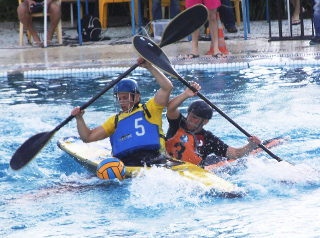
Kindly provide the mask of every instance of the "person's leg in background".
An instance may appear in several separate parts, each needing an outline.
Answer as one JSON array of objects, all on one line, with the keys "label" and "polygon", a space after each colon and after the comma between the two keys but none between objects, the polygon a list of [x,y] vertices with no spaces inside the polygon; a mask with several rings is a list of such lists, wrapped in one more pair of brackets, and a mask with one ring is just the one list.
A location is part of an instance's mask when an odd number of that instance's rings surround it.
[{"label": "person's leg in background", "polygon": [[47,36],[48,45],[52,41],[55,30],[61,18],[61,7],[59,2],[57,1],[53,1],[49,4],[48,9],[48,13],[50,13],[50,26]]},{"label": "person's leg in background", "polygon": [[[203,1],[204,5],[208,8],[209,14],[209,28],[211,36],[211,44],[213,47],[213,55],[211,55],[215,58],[225,58],[225,55],[220,52],[219,48],[218,29],[217,12],[218,6],[219,8],[221,4],[220,0],[187,0],[186,3],[186,7],[187,9],[198,3],[200,3]],[[189,59],[199,57],[198,44],[199,39],[200,29],[199,29],[193,33],[192,34],[192,48],[190,54],[184,57],[185,59]]]},{"label": "person's leg in background", "polygon": [[221,0],[221,5],[219,9],[218,9],[220,16],[222,22],[226,30],[230,33],[236,33],[238,30],[235,25],[234,14],[234,8],[230,0]]},{"label": "person's leg in background", "polygon": [[42,43],[37,33],[33,27],[32,24],[32,17],[30,12],[29,11],[29,7],[28,2],[22,2],[18,7],[17,9],[18,17],[21,22],[25,28],[29,31],[33,39],[33,45],[37,45],[38,46],[42,45]]},{"label": "person's leg in background", "polygon": [[157,20],[162,19],[162,11],[161,0],[152,0],[152,12],[153,20]]},{"label": "person's leg in background", "polygon": [[[184,56],[183,58],[186,59],[196,58],[199,57],[198,49],[198,45],[200,33],[200,28],[199,28],[191,34],[192,41],[191,44],[192,47],[190,52],[189,54]],[[203,4],[203,0],[186,0],[186,9],[187,9],[197,4]]]},{"label": "person's leg in background", "polygon": [[222,54],[219,49],[218,28],[217,13],[217,8],[215,9],[209,9],[209,28],[211,36],[211,44],[213,47],[213,57],[218,58],[223,58],[226,56]]},{"label": "person's leg in background", "polygon": [[290,1],[294,8],[294,11],[292,17],[292,24],[295,25],[300,24],[300,0],[290,0]]},{"label": "person's leg in background", "polygon": [[180,7],[179,0],[171,0],[170,3],[170,17],[171,19],[178,15],[180,12]]},{"label": "person's leg in background", "polygon": [[314,0],[314,5],[313,10],[314,8],[314,16],[313,22],[314,20],[315,35],[311,40],[309,43],[311,44],[309,45],[319,45],[320,43],[320,0]]},{"label": "person's leg in background", "polygon": [[199,57],[198,49],[198,45],[200,33],[200,27],[199,29],[195,31],[191,34],[192,42],[192,48],[190,54],[185,57],[187,59],[189,59]]}]

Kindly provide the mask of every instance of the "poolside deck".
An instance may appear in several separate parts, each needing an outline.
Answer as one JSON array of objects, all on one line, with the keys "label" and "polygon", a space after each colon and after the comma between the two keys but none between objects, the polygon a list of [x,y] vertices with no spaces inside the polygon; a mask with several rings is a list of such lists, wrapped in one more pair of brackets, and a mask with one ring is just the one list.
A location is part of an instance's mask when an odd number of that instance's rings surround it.
[{"label": "poolside deck", "polygon": [[[101,67],[130,66],[135,62],[137,55],[134,51],[131,44],[132,35],[132,31],[131,27],[120,27],[105,29],[103,30],[105,38],[110,36],[111,40],[105,40],[98,42],[86,42],[80,47],[76,39],[77,35],[75,28],[70,28],[70,22],[63,22],[63,34],[64,44],[60,45],[56,44],[47,48],[33,47],[29,45],[19,47],[19,23],[10,23],[0,23],[0,72],[14,73],[32,69],[48,69],[63,68],[86,67]],[[209,41],[199,41],[200,58],[189,60],[178,60],[176,56],[188,54],[192,44],[186,39],[174,44],[164,47],[164,50],[170,59],[176,64],[215,63],[242,61],[250,61],[258,59],[277,57],[304,59],[320,59],[320,46],[309,46],[309,40],[272,41],[268,43],[269,35],[269,24],[265,21],[251,21],[251,32],[248,36],[248,40],[244,40],[243,27],[238,27],[238,33],[225,33],[227,49],[231,52],[229,58],[217,60],[204,55],[209,49]],[[311,19],[305,20],[305,35],[311,35]],[[276,22],[272,22],[272,36],[277,36],[278,32],[278,26]],[[300,31],[300,26],[294,26],[294,35],[299,35]],[[287,27],[284,24],[283,28],[284,36],[288,35]],[[26,36],[23,41],[26,42]]]}]

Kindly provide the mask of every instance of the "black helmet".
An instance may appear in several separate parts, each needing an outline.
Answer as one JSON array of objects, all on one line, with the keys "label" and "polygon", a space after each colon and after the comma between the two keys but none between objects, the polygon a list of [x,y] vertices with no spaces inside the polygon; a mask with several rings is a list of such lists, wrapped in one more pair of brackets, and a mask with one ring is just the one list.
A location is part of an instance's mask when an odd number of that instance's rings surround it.
[{"label": "black helmet", "polygon": [[140,91],[138,85],[136,81],[132,79],[124,79],[118,83],[114,86],[114,91],[113,89],[114,94],[120,93],[123,92],[127,92],[135,94],[137,93],[140,94]]},{"label": "black helmet", "polygon": [[192,113],[201,118],[206,119],[211,119],[212,117],[213,110],[212,109],[207,103],[202,100],[196,100],[189,105],[188,109],[188,113],[192,112]]}]

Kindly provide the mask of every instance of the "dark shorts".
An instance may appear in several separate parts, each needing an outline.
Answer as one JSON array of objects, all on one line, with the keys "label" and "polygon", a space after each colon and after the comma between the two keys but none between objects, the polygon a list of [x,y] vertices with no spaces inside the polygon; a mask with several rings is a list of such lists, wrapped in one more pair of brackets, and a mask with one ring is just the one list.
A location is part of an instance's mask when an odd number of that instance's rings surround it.
[{"label": "dark shorts", "polygon": [[211,165],[216,164],[223,161],[227,161],[227,158],[225,157],[213,155],[208,155],[205,159],[200,162],[199,166],[203,167]]},{"label": "dark shorts", "polygon": [[151,150],[141,150],[139,151],[138,151],[129,155],[125,156],[120,159],[125,165],[126,166],[143,166],[145,165],[149,167],[154,164],[158,164],[170,158],[164,155],[159,153],[159,151]]}]

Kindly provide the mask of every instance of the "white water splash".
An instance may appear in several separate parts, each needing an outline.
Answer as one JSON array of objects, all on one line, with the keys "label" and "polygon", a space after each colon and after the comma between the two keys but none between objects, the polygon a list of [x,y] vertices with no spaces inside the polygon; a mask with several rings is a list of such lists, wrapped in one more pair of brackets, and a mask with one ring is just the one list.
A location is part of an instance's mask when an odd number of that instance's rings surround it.
[{"label": "white water splash", "polygon": [[150,207],[154,208],[169,207],[179,207],[191,203],[195,205],[204,200],[199,198],[206,192],[199,183],[183,177],[176,172],[168,169],[153,167],[149,170],[145,169],[141,170],[137,176],[133,178],[129,188],[130,194],[129,202],[133,207],[142,208]]},{"label": "white water splash", "polygon": [[246,168],[238,174],[232,176],[233,181],[237,181],[243,184],[247,190],[261,196],[272,193],[271,191],[277,194],[289,194],[299,192],[295,190],[299,187],[310,186],[316,185],[319,186],[320,182],[320,172],[305,164],[294,165],[284,161],[278,162],[275,160],[264,157],[258,158],[249,156],[245,164]]}]

